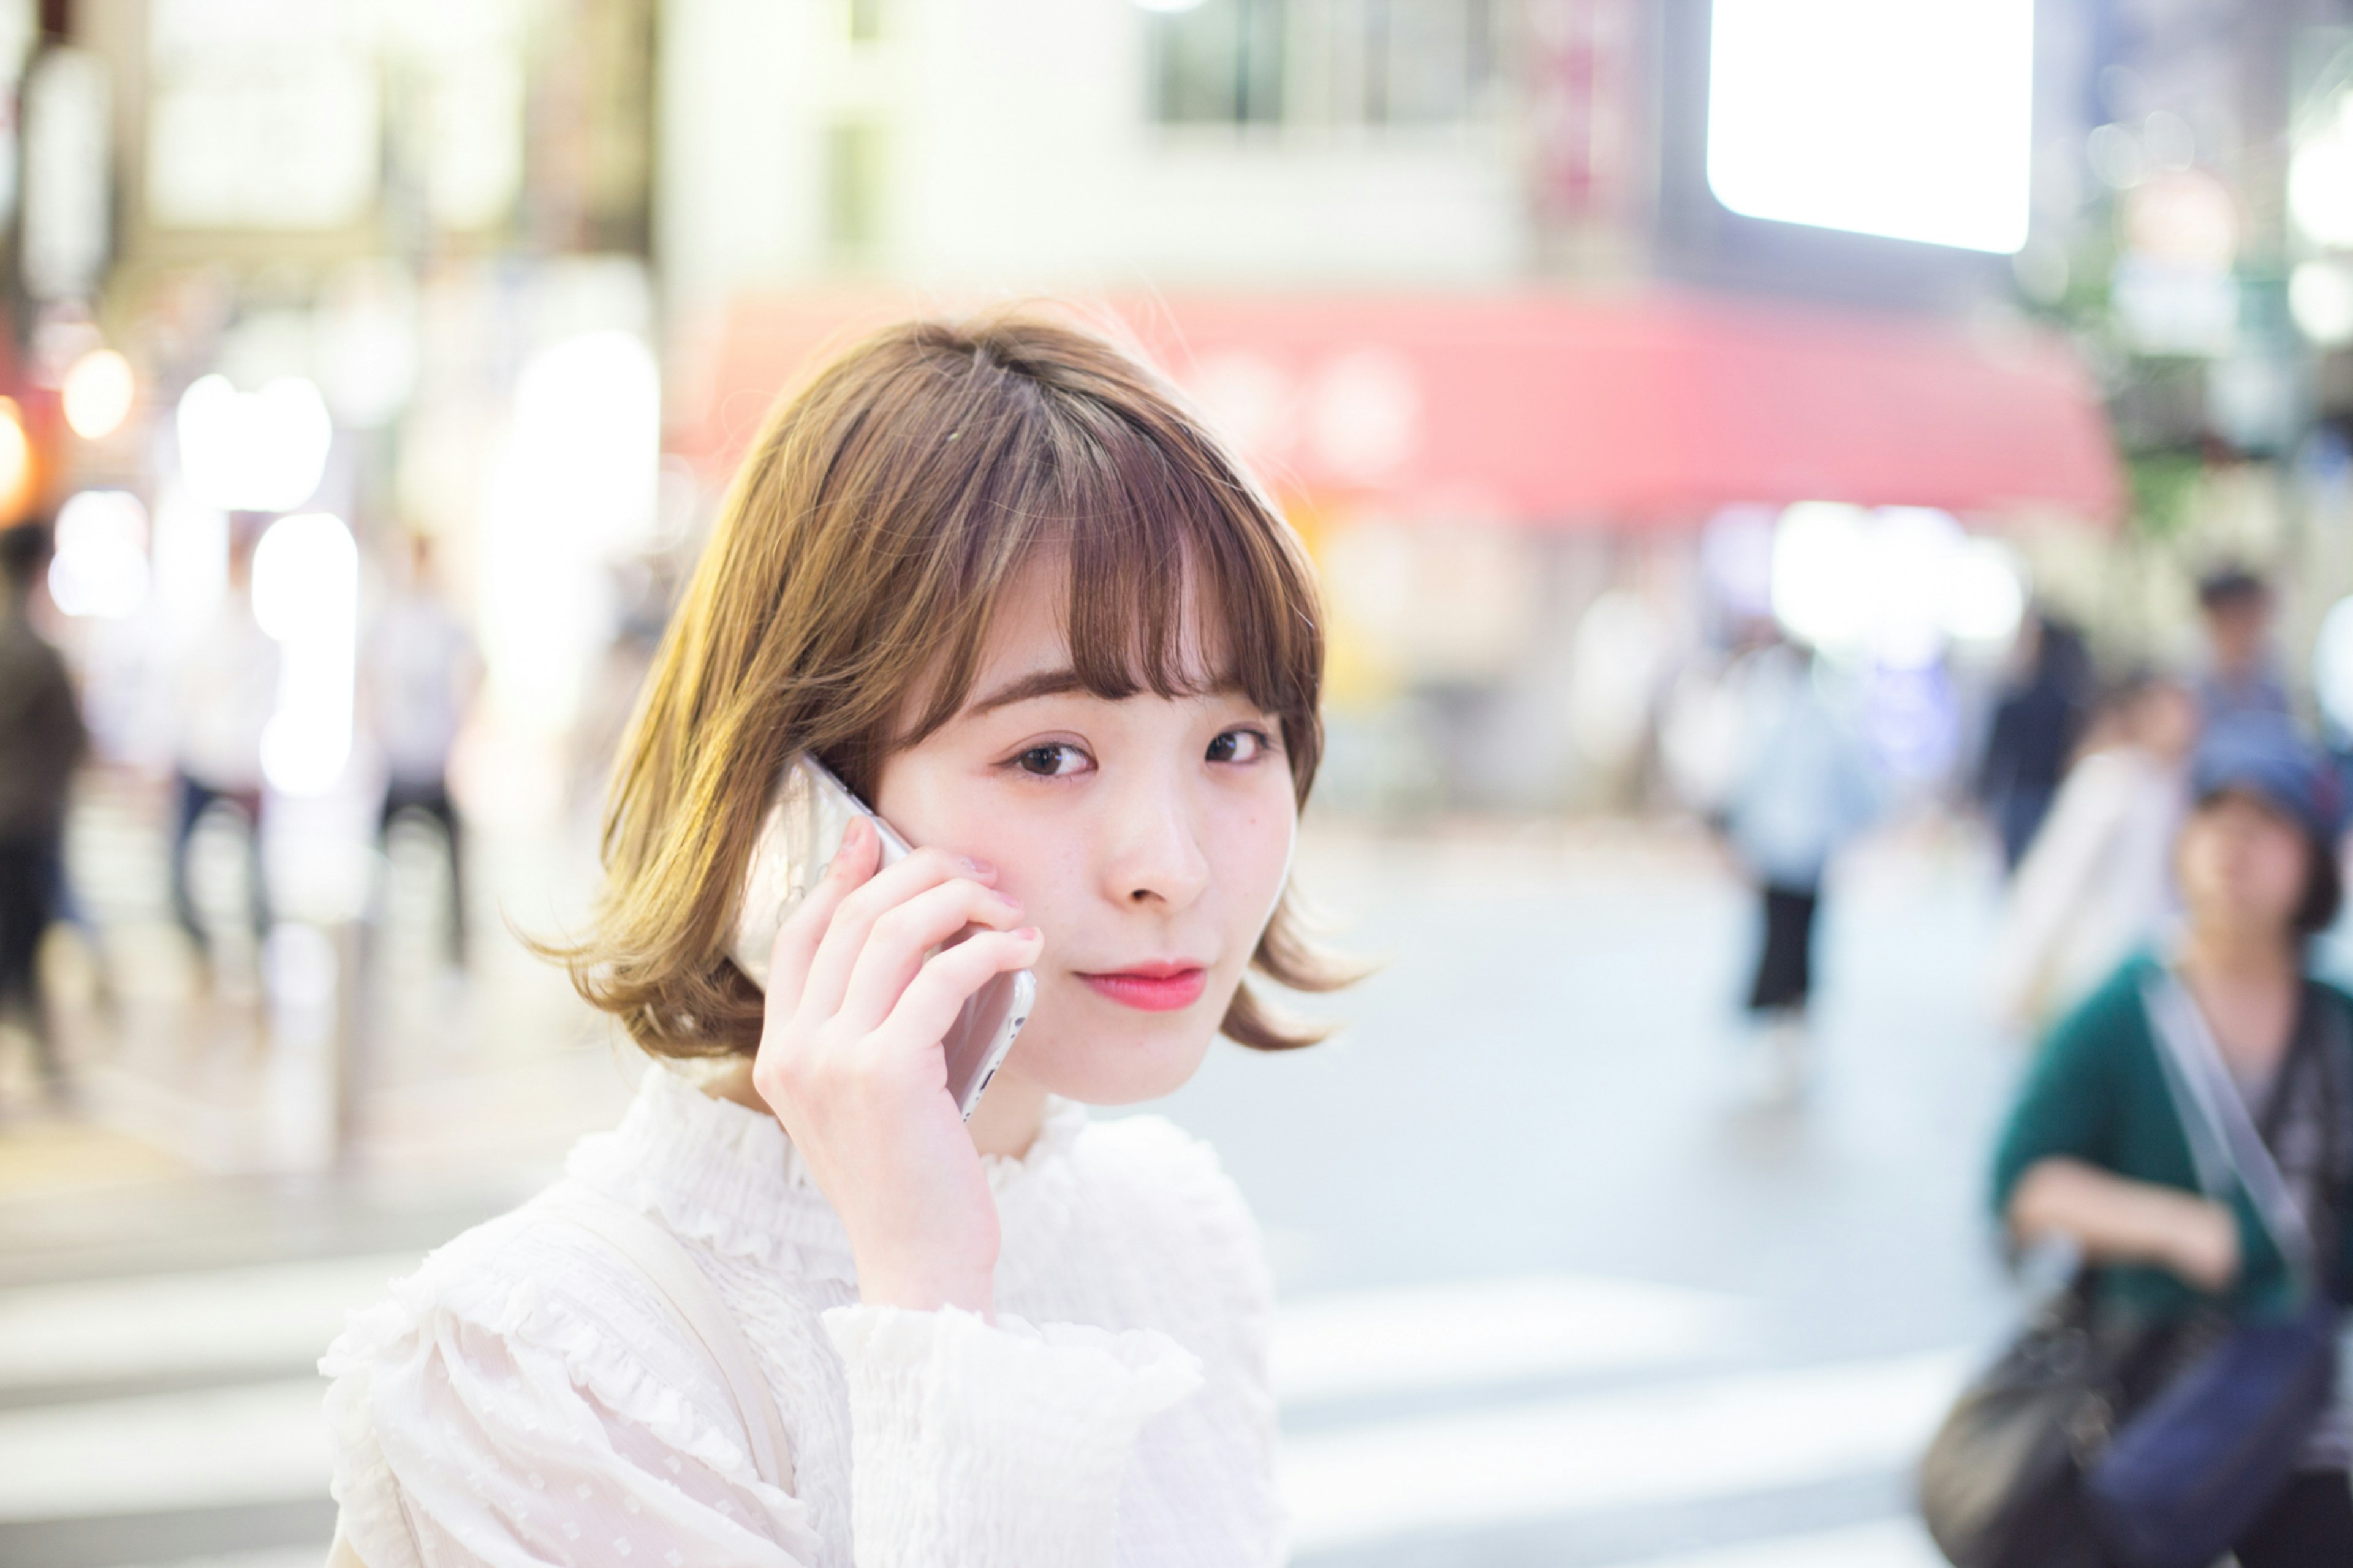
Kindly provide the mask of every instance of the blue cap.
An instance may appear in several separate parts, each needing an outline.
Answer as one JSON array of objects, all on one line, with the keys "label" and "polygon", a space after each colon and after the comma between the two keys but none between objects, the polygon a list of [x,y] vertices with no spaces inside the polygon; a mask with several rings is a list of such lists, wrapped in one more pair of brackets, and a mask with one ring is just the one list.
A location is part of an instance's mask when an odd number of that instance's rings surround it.
[{"label": "blue cap", "polygon": [[2193,797],[2201,803],[2226,791],[2242,791],[2254,796],[2297,823],[2322,847],[2333,846],[2344,825],[2343,791],[2337,773],[2319,750],[2305,740],[2284,715],[2260,711],[2236,713],[2211,722],[2201,738],[2192,762],[2190,774]]}]

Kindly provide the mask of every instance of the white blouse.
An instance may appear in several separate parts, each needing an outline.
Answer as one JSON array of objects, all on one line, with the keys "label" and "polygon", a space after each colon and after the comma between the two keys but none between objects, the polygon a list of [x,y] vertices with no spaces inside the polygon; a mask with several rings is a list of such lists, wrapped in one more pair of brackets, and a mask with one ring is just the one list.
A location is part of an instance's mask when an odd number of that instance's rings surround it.
[{"label": "white blouse", "polygon": [[859,1305],[847,1236],[774,1119],[702,1091],[656,1065],[618,1127],[577,1144],[565,1175],[651,1217],[685,1242],[742,1326],[794,1439],[792,1490],[761,1480],[726,1383],[647,1279],[587,1232],[526,1205],[440,1247],[382,1304],[354,1314],[322,1360],[342,1534],[370,1568],[642,1563],[668,1568],[858,1568],[1268,1563],[1282,1558],[1284,1524],[1274,1485],[1275,1413],[1265,1368],[1272,1296],[1250,1215],[1207,1147],[1154,1116],[1092,1123],[1080,1107],[1057,1101],[1027,1156],[987,1162],[1002,1223],[995,1325],[955,1310],[923,1313]]}]

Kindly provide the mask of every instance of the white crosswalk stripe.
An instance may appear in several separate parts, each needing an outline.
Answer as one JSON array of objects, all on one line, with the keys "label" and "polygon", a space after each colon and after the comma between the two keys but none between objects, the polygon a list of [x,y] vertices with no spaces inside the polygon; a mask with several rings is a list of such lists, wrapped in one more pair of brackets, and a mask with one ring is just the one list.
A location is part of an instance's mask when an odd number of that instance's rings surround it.
[{"label": "white crosswalk stripe", "polygon": [[[1440,1538],[1609,1510],[1672,1507],[1887,1473],[1908,1460],[1958,1380],[1963,1363],[1951,1352],[1769,1371],[1734,1370],[1752,1343],[1749,1306],[1736,1299],[1630,1281],[1544,1274],[1423,1288],[1305,1298],[1285,1310],[1274,1343],[1278,1391],[1297,1425],[1285,1442],[1284,1478],[1301,1553],[1310,1560],[1408,1536]],[[316,1375],[294,1375],[341,1327],[344,1310],[381,1298],[387,1279],[415,1266],[410,1253],[50,1286],[0,1292],[0,1390],[100,1392],[121,1381],[194,1376],[231,1380],[226,1385],[0,1408],[0,1523],[320,1499],[328,1475]],[[1909,1524],[1894,1522],[1645,1563],[1641,1568],[1905,1568],[1933,1561]],[[280,1568],[292,1558],[277,1552],[206,1561],[200,1568]]]},{"label": "white crosswalk stripe", "polygon": [[1945,1561],[1915,1521],[1880,1521],[1870,1524],[1634,1562],[1619,1568],[1944,1568]]},{"label": "white crosswalk stripe", "polygon": [[130,1568],[320,1568],[324,1553],[319,1547],[303,1547],[295,1549],[215,1554],[130,1565]]},{"label": "white crosswalk stripe", "polygon": [[1311,1298],[1286,1306],[1273,1340],[1271,1362],[1278,1396],[1288,1405],[1397,1393],[1494,1386],[1544,1377],[1597,1373],[1688,1363],[1736,1348],[1746,1336],[1746,1304],[1730,1298],[1638,1282],[1557,1273]]},{"label": "white crosswalk stripe", "polygon": [[1284,1451],[1285,1491],[1294,1510],[1297,1544],[1303,1551],[1357,1544],[1438,1526],[1482,1526],[1553,1517],[1594,1509],[1664,1505],[1786,1489],[1889,1468],[1917,1450],[1958,1385],[1965,1363],[1956,1352],[1713,1378],[1376,1426],[1293,1440]]},{"label": "white crosswalk stripe", "polygon": [[330,1476],[321,1408],[323,1383],[314,1376],[205,1390],[0,1412],[0,1521],[17,1521],[287,1500],[321,1495]]},{"label": "white crosswalk stripe", "polygon": [[417,1268],[418,1254],[397,1253],[319,1261],[47,1285],[0,1293],[0,1388],[260,1368],[278,1372],[312,1361],[342,1327],[345,1311],[382,1299],[388,1281]]}]

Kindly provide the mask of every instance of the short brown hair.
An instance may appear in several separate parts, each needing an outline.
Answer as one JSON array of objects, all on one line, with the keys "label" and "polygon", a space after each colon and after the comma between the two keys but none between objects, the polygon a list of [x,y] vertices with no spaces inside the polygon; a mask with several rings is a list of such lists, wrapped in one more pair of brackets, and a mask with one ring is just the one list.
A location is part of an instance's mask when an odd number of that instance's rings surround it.
[{"label": "short brown hair", "polygon": [[2301,937],[2316,937],[2335,924],[2342,906],[2344,893],[2342,870],[2335,847],[2320,838],[2308,837],[2309,858],[2305,889],[2290,925]]},{"label": "short brown hair", "polygon": [[[947,723],[967,697],[999,595],[1041,551],[1068,562],[1067,637],[1085,689],[1106,699],[1191,691],[1202,674],[1181,667],[1187,616],[1214,615],[1228,668],[1213,673],[1279,719],[1297,799],[1304,805],[1321,753],[1322,625],[1311,570],[1297,540],[1234,457],[1156,376],[1103,339],[1029,311],[965,321],[916,321],[879,331],[836,357],[774,410],[741,467],[662,646],[617,760],[602,838],[607,880],[589,936],[542,950],[565,962],[582,995],[618,1017],[643,1048],[673,1057],[750,1054],[761,1037],[762,995],[725,955],[745,866],[775,779],[790,755],[807,748],[869,799],[886,757]],[[1349,979],[1301,936],[1287,890],[1253,954],[1253,967],[1294,989],[1330,990]],[[1240,1044],[1271,1050],[1312,1043],[1324,1032],[1278,1021],[1242,986],[1220,1025]]]}]

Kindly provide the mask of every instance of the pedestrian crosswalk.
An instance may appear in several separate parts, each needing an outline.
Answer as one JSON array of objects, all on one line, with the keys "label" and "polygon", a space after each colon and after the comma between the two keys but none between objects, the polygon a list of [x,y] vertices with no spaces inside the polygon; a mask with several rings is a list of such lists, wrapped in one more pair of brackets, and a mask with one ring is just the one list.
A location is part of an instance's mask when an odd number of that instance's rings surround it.
[{"label": "pedestrian crosswalk", "polygon": [[[1957,1355],[1946,1352],[1812,1365],[1762,1366],[1752,1308],[1737,1299],[1657,1285],[1565,1274],[1535,1275],[1304,1298],[1286,1310],[1275,1336],[1274,1372],[1285,1415],[1284,1480],[1301,1562],[1337,1568],[1368,1553],[1402,1563],[1425,1542],[1436,1561],[1466,1561],[1463,1545],[1498,1529],[1572,1528],[1581,1517],[1648,1510],[1670,1519],[1706,1505],[1895,1474],[1910,1459],[1963,1373]],[[285,1568],[319,1562],[323,1541],[253,1540],[248,1554],[190,1558],[158,1523],[188,1511],[322,1499],[328,1472],[313,1359],[352,1307],[375,1300],[415,1256],[379,1255],[0,1290],[0,1561],[35,1564],[9,1542],[59,1521],[121,1521],[106,1554],[77,1553],[74,1562],[175,1568]],[[1922,1568],[1937,1561],[1914,1525],[1897,1518],[1783,1523],[1778,1533],[1664,1554],[1656,1547],[1567,1560],[1645,1568]]]},{"label": "pedestrian crosswalk", "polygon": [[1727,1495],[1785,1489],[1894,1467],[1917,1449],[1958,1384],[1962,1363],[1948,1352],[1715,1377],[1376,1425],[1293,1440],[1285,1454],[1286,1492],[1294,1512],[1296,1544],[1303,1552],[1359,1545],[1443,1526],[1472,1529],[1609,1508],[1681,1506]]}]

